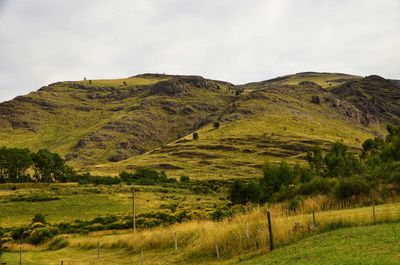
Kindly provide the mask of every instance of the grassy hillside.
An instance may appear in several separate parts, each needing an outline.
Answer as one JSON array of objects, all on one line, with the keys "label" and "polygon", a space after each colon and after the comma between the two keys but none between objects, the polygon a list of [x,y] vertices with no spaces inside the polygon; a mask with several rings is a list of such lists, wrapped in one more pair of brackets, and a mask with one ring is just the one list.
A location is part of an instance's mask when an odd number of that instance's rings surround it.
[{"label": "grassy hillside", "polygon": [[[0,104],[0,146],[28,147],[33,150],[44,148],[61,153],[74,168],[101,174],[113,174],[143,166],[164,170],[174,176],[185,175],[202,178],[252,177],[258,173],[261,166],[266,160],[273,161],[287,160],[292,163],[304,163],[304,153],[316,145],[325,146],[331,142],[341,140],[357,150],[363,140],[381,134],[386,122],[397,122],[400,107],[392,101],[398,97],[398,85],[383,79],[373,79],[374,91],[381,89],[386,92],[365,97],[361,103],[343,89],[350,84],[369,84],[372,80],[351,75],[324,73],[300,73],[270,80],[238,86],[225,82],[209,80],[194,76],[178,76],[147,74],[124,79],[71,81],[52,84],[37,91]],[[368,111],[381,105],[386,102],[385,108],[379,112]],[[192,132],[199,133],[199,139],[193,141]],[[216,120],[221,126],[216,130],[212,125]],[[318,97],[318,104],[312,102],[312,97]]]},{"label": "grassy hillside", "polygon": [[[260,172],[261,165],[266,161],[276,161],[287,160],[293,163],[304,163],[304,153],[316,145],[326,146],[335,141],[342,141],[356,149],[360,147],[362,141],[379,133],[381,124],[376,123],[367,127],[362,124],[363,115],[358,109],[330,93],[320,88],[305,85],[289,86],[259,86],[256,91],[251,91],[245,87],[243,93],[226,114],[220,116],[221,126],[216,130],[210,123],[197,131],[199,139],[195,140],[189,135],[162,147],[117,163],[97,165],[88,169],[99,174],[111,173],[142,166],[160,168],[159,164],[162,160],[162,165],[169,173],[177,175],[186,175],[204,178],[215,177],[252,177]],[[317,95],[322,99],[322,103],[316,104],[311,102],[312,95]]]},{"label": "grassy hillside", "polygon": [[33,149],[46,148],[64,154],[73,166],[80,167],[85,165],[108,161],[117,161],[147,151],[176,139],[180,135],[185,135],[199,126],[210,116],[217,112],[232,95],[224,92],[226,85],[207,81],[201,78],[182,77],[178,80],[171,77],[157,76],[145,76],[114,80],[99,80],[57,83],[42,88],[38,91],[1,104],[0,109],[1,138],[0,145],[13,146],[24,146]]},{"label": "grassy hillside", "polygon": [[340,73],[330,73],[308,72],[304,72],[295,74],[283,76],[260,82],[256,82],[247,84],[246,86],[256,87],[260,85],[268,85],[272,86],[277,85],[296,85],[300,83],[300,82],[309,81],[313,82],[324,88],[332,88],[338,85],[340,85],[353,80],[359,80],[362,78],[361,76],[351,75]]}]

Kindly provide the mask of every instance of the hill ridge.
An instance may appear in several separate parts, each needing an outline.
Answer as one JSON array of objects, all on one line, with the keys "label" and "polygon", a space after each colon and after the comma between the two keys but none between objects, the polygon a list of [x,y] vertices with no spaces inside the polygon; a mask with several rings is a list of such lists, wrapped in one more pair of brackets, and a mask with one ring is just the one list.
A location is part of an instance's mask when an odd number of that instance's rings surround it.
[{"label": "hill ridge", "polygon": [[[341,139],[357,149],[363,139],[381,134],[386,122],[399,123],[400,106],[396,101],[400,94],[396,82],[372,76],[364,78],[350,75],[306,72],[243,85],[234,85],[228,82],[208,79],[193,75],[143,74],[120,79],[70,81],[58,82],[42,87],[37,91],[0,104],[0,145],[26,147],[33,149],[47,148],[65,155],[72,166],[94,172],[115,174],[124,169],[142,166],[166,168],[173,174],[187,174],[200,175],[201,169],[214,176],[255,174],[261,164],[266,160],[287,159],[295,163],[304,161],[303,155],[311,146],[305,146],[300,141],[330,142]],[[229,161],[237,163],[238,173],[227,170],[225,165]],[[177,146],[168,152],[157,153],[162,146]],[[192,132],[198,132],[200,137],[196,142],[191,139]],[[262,143],[269,136],[274,144]],[[217,121],[219,128],[212,128]],[[359,93],[354,97],[353,92]]]}]

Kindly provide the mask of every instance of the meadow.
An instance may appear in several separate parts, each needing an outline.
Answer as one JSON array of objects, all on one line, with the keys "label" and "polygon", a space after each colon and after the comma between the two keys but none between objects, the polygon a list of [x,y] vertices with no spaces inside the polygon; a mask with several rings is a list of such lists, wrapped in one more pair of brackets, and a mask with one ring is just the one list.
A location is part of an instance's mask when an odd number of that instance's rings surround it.
[{"label": "meadow", "polygon": [[[125,185],[80,185],[75,183],[63,184],[47,184],[43,183],[25,184],[0,184],[0,226],[5,227],[25,225],[31,223],[32,218],[37,214],[41,213],[45,215],[47,221],[51,223],[70,222],[74,220],[89,220],[99,216],[104,216],[114,214],[123,214],[132,212],[132,203],[131,186]],[[173,205],[176,210],[183,211],[185,210],[189,212],[193,210],[207,213],[214,208],[226,205],[227,201],[224,197],[217,193],[197,194],[187,189],[137,185],[136,202],[137,214],[152,212],[170,212]],[[29,198],[44,197],[46,201],[29,201]]]},{"label": "meadow", "polygon": [[[330,205],[331,211],[322,211],[321,206],[330,204],[329,198],[315,197],[306,200],[297,212],[288,212],[286,204],[277,204],[264,207],[253,207],[234,217],[225,219],[221,222],[203,221],[192,221],[165,227],[141,230],[134,233],[130,230],[92,232],[87,235],[63,235],[68,244],[59,250],[48,250],[49,243],[37,246],[23,245],[24,252],[24,264],[34,265],[43,264],[59,264],[62,260],[67,264],[128,264],[141,262],[143,252],[145,264],[172,264],[176,263],[195,264],[235,264],[241,262],[245,264],[264,264],[298,264],[303,264],[317,264],[322,259],[326,261],[336,261],[340,264],[364,264],[359,261],[367,260],[369,254],[359,259],[354,259],[349,248],[364,246],[375,250],[370,253],[382,256],[390,264],[394,264],[395,256],[389,252],[397,247],[391,246],[396,239],[394,235],[400,228],[398,222],[400,218],[400,204],[396,203],[356,208],[349,208],[351,204]],[[4,255],[3,260],[12,264],[19,259],[19,244],[11,243],[8,250]],[[269,236],[265,216],[267,209],[271,212],[275,249],[269,253]],[[329,250],[345,250],[342,254],[327,252]],[[376,239],[375,243],[364,240],[369,236]],[[318,255],[323,252],[329,254],[327,259]],[[378,264],[375,258],[368,264]],[[98,243],[100,247],[100,259],[98,259]],[[301,248],[300,252],[289,252]],[[175,237],[178,245],[175,250]],[[378,240],[381,235],[384,240]],[[352,241],[345,241],[348,237]],[[310,259],[312,263],[305,263]],[[350,260],[354,263],[345,263]],[[314,210],[315,222],[313,218]]]}]

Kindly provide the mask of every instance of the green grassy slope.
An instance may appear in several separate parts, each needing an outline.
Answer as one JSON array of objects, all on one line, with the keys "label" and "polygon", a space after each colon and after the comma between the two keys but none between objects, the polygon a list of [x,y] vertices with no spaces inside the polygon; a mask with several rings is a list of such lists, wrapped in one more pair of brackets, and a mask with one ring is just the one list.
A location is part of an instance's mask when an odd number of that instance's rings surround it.
[{"label": "green grassy slope", "polygon": [[[382,134],[386,122],[399,115],[399,108],[394,102],[399,93],[396,84],[388,84],[386,80],[374,80],[374,90],[390,91],[378,100],[368,98],[360,103],[344,89],[348,83],[370,83],[369,79],[351,75],[323,73],[300,73],[265,81],[237,86],[225,82],[209,80],[194,76],[178,76],[147,74],[124,79],[59,82],[42,88],[38,91],[0,104],[0,145],[26,147],[36,150],[42,147],[64,154],[70,164],[76,168],[102,174],[117,174],[122,170],[146,166],[167,171],[173,175],[187,175],[195,177],[251,177],[259,172],[260,165],[267,160],[272,161],[287,160],[292,163],[304,163],[304,153],[316,144],[325,147],[331,142],[341,140],[357,149],[364,139]],[[367,111],[381,105],[383,100],[389,106],[380,113]],[[318,96],[321,100],[320,104],[311,103],[312,96]],[[196,131],[201,136],[195,142],[190,135]],[[220,128],[212,129],[213,121],[220,121]],[[240,95],[235,94],[239,89]]]},{"label": "green grassy slope", "polygon": [[[147,151],[176,139],[180,135],[184,135],[196,128],[206,119],[219,111],[232,96],[232,92],[226,92],[226,84],[202,80],[202,78],[188,78],[187,82],[168,83],[172,77],[156,76],[146,76],[115,80],[100,80],[57,83],[41,89],[26,96],[18,97],[12,101],[0,104],[0,145],[13,146],[24,146],[33,149],[45,148],[62,153],[70,160],[70,164],[76,167],[103,162],[120,160]],[[163,89],[168,90],[165,94]]]},{"label": "green grassy slope", "polygon": [[[259,86],[256,91],[248,91],[246,87],[243,94],[235,102],[228,112],[219,117],[221,124],[220,128],[215,129],[209,124],[197,131],[200,139],[195,140],[189,135],[162,147],[117,163],[97,165],[89,170],[99,173],[111,173],[142,166],[160,168],[160,164],[173,175],[186,175],[205,178],[221,177],[253,177],[259,174],[261,165],[267,160],[275,162],[283,160],[287,160],[292,163],[304,163],[304,153],[309,150],[316,144],[326,148],[331,142],[342,141],[355,148],[359,148],[362,141],[373,136],[376,131],[380,131],[379,125],[366,127],[361,122],[362,113],[358,109],[321,88],[302,86],[276,86],[272,88]],[[319,105],[311,103],[311,95],[317,95],[323,100]]]},{"label": "green grassy slope", "polygon": [[270,264],[299,265],[322,265],[326,264],[349,265],[380,265],[399,264],[400,241],[398,235],[400,232],[400,223],[391,223],[365,227],[347,228],[338,230],[323,234],[318,235],[299,241],[298,243],[277,249],[272,252],[260,257],[237,263],[241,265],[266,265]]},{"label": "green grassy slope", "polygon": [[330,73],[308,72],[296,73],[298,74],[287,75],[260,82],[255,82],[247,84],[246,86],[255,87],[262,85],[271,85],[269,86],[278,85],[296,85],[303,81],[310,81],[315,83],[321,86],[321,87],[330,89],[351,80],[358,80],[362,78],[361,76],[344,74],[342,73]]}]

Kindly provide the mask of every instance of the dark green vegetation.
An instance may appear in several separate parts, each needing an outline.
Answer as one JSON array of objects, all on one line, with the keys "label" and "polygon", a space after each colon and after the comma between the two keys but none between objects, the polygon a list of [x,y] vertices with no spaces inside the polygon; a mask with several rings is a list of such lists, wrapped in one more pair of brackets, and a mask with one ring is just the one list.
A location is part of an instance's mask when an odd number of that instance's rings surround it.
[{"label": "dark green vegetation", "polygon": [[369,139],[364,142],[362,153],[358,156],[350,152],[347,146],[340,142],[333,143],[331,148],[325,152],[316,146],[312,151],[308,152],[306,157],[310,167],[305,169],[297,165],[293,167],[284,162],[278,165],[264,164],[264,176],[256,182],[245,183],[240,180],[235,180],[230,190],[230,198],[233,203],[242,204],[249,202],[261,203],[270,202],[278,202],[291,199],[291,205],[294,209],[301,202],[302,196],[320,194],[331,194],[339,200],[365,195],[375,195],[369,198],[378,202],[383,201],[386,197],[398,193],[400,181],[400,126],[387,125],[388,134],[385,139],[379,138]]},{"label": "dark green vegetation", "polygon": [[[63,158],[57,153],[52,153],[45,149],[41,149],[35,153],[31,153],[29,149],[10,148],[2,147],[0,149],[0,182],[27,182],[31,181],[50,182],[61,181],[67,179],[70,174],[73,174],[73,170],[68,166],[66,166]],[[32,176],[27,173],[28,169],[31,169],[35,172]]]},{"label": "dark green vegetation", "polygon": [[[44,214],[39,213],[34,216],[31,223],[28,225],[18,227],[6,228],[0,228],[0,236],[2,243],[13,241],[23,242],[37,245],[49,240],[57,235],[64,234],[78,233],[85,234],[95,231],[125,229],[129,229],[133,227],[133,222],[132,215],[127,214],[102,216],[89,220],[76,220],[68,222],[55,223],[51,224],[46,221]],[[141,213],[136,216],[137,220],[136,227],[139,229],[151,228],[156,226],[173,224],[192,220],[194,214],[187,211],[175,212],[171,213],[165,212],[155,212]]]},{"label": "dark green vegetation", "polygon": [[383,264],[392,265],[398,264],[398,252],[400,251],[398,234],[400,233],[400,223],[390,223],[364,227],[346,228],[310,237],[302,240],[294,244],[279,248],[272,252],[262,256],[238,263],[242,265],[266,265],[270,264],[295,265],[300,265],[304,264],[311,265],[337,264],[344,265],[354,265],[358,264],[369,265],[379,265]]}]

